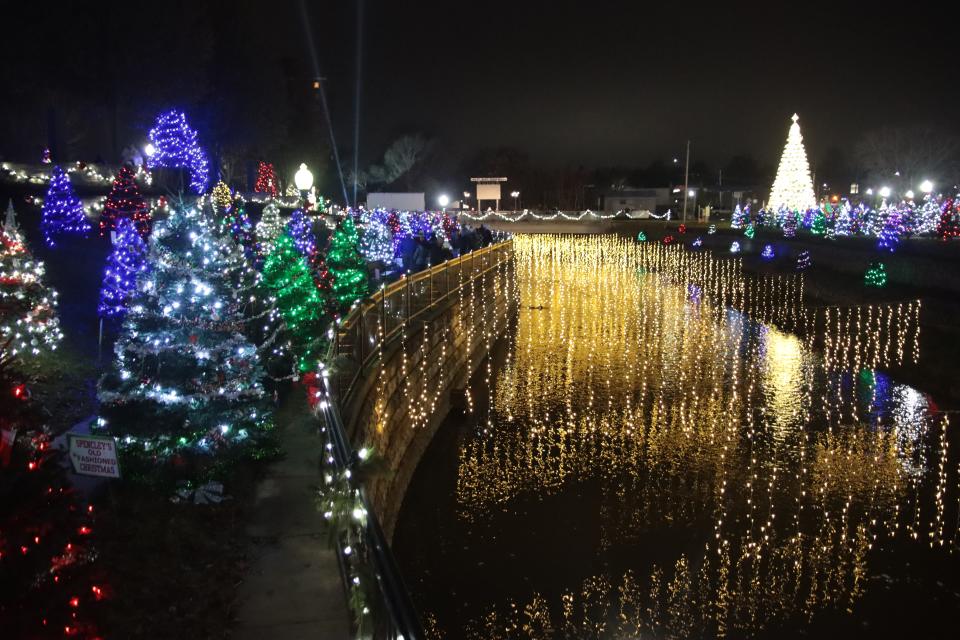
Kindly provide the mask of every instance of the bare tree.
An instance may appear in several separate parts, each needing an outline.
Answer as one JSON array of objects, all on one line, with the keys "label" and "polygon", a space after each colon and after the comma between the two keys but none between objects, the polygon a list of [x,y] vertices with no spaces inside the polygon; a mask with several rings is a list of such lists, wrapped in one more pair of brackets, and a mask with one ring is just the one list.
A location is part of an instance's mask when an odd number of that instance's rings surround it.
[{"label": "bare tree", "polygon": [[424,158],[429,146],[427,141],[421,134],[403,135],[394,141],[386,151],[384,155],[383,163],[379,165],[373,165],[358,178],[358,185],[385,185],[393,183],[403,178],[405,185],[409,188],[414,171]]},{"label": "bare tree", "polygon": [[868,179],[897,183],[909,188],[924,179],[931,179],[940,184],[952,184],[958,176],[960,144],[956,136],[929,126],[887,127],[865,134],[855,148],[855,160]]}]

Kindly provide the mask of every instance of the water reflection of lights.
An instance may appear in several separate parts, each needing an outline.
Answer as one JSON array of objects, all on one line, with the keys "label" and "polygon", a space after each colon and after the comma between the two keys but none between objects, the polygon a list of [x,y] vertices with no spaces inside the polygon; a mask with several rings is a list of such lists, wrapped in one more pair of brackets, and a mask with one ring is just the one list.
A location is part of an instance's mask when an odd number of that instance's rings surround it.
[{"label": "water reflection of lights", "polygon": [[[947,548],[956,547],[956,529],[945,516],[945,502],[958,500],[955,466],[948,465],[944,422],[929,415],[923,395],[907,387],[870,378],[868,411],[857,410],[858,397],[840,383],[864,365],[916,355],[918,305],[812,312],[802,307],[802,276],[746,278],[739,260],[611,238],[532,237],[516,238],[518,315],[506,366],[492,376],[488,408],[478,415],[475,434],[460,443],[456,495],[459,521],[491,533],[526,495],[542,499],[589,485],[599,503],[600,550],[620,549],[638,565],[615,565],[623,579],[594,576],[569,588],[558,603],[531,592],[528,605],[495,606],[467,637],[503,637],[503,628],[535,620],[573,636],[596,635],[609,614],[620,611],[618,632],[683,637],[752,633],[777,620],[810,620],[819,610],[852,610],[866,589],[871,549],[904,538]],[[636,544],[648,532],[675,527],[688,531],[701,524],[698,554],[687,550],[649,571],[652,551]],[[750,318],[759,318],[808,333],[798,336]],[[524,526],[549,528],[552,522],[526,522]],[[864,414],[871,424],[849,419]]]}]

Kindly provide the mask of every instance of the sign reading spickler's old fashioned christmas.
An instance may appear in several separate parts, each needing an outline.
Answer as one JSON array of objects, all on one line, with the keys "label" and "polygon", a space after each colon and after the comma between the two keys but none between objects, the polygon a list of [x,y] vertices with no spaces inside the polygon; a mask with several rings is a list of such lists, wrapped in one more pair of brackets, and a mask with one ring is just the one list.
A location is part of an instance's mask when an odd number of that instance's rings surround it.
[{"label": "sign reading spickler's old fashioned christmas", "polygon": [[117,449],[115,439],[111,437],[86,435],[68,434],[69,450],[70,459],[75,473],[85,475],[115,478],[120,478],[120,469],[117,457]]}]

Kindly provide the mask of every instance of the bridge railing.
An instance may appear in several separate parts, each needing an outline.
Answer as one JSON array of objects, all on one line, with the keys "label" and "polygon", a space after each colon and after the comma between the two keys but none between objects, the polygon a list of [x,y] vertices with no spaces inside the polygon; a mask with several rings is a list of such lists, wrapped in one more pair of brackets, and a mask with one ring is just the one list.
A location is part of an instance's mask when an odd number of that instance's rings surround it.
[{"label": "bridge railing", "polygon": [[380,348],[400,335],[405,327],[446,304],[450,296],[457,295],[476,278],[483,276],[511,258],[513,253],[513,240],[506,240],[460,256],[401,279],[383,287],[367,300],[357,305],[337,326],[333,344],[333,354],[337,364],[334,379],[338,400],[343,407],[350,400],[356,384],[366,368],[378,359]]},{"label": "bridge railing", "polygon": [[366,490],[354,472],[362,459],[362,452],[355,451],[339,409],[347,403],[365,369],[376,361],[383,346],[400,336],[407,326],[450,302],[451,296],[457,296],[476,279],[483,277],[513,256],[512,240],[507,240],[469,253],[400,280],[382,288],[370,298],[354,307],[337,326],[327,359],[335,363],[334,373],[323,376],[317,406],[321,424],[321,434],[326,438],[327,466],[330,474],[346,480],[347,493],[362,515],[350,535],[340,532],[336,547],[342,580],[348,602],[353,602],[357,576],[363,573],[365,582],[374,586],[366,595],[372,600],[362,607],[373,620],[357,632],[361,635],[378,640],[426,640],[424,629]]}]

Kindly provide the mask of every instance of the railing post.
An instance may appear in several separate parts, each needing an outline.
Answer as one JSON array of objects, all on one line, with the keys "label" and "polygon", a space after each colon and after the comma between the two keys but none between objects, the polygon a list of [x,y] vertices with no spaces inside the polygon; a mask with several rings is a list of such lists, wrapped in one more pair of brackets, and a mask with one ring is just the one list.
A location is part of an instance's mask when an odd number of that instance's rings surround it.
[{"label": "railing post", "polygon": [[358,364],[362,371],[364,359],[364,345],[365,337],[364,314],[364,307],[362,302],[360,306],[358,328],[358,351],[359,355]]},{"label": "railing post", "polygon": [[410,277],[408,274],[406,277],[406,313],[405,324],[409,324],[411,313],[411,296]]},{"label": "railing post", "polygon": [[430,307],[432,307],[434,302],[433,291],[433,276],[434,270],[432,267],[429,271],[429,284],[430,294],[429,299],[430,303]]}]

